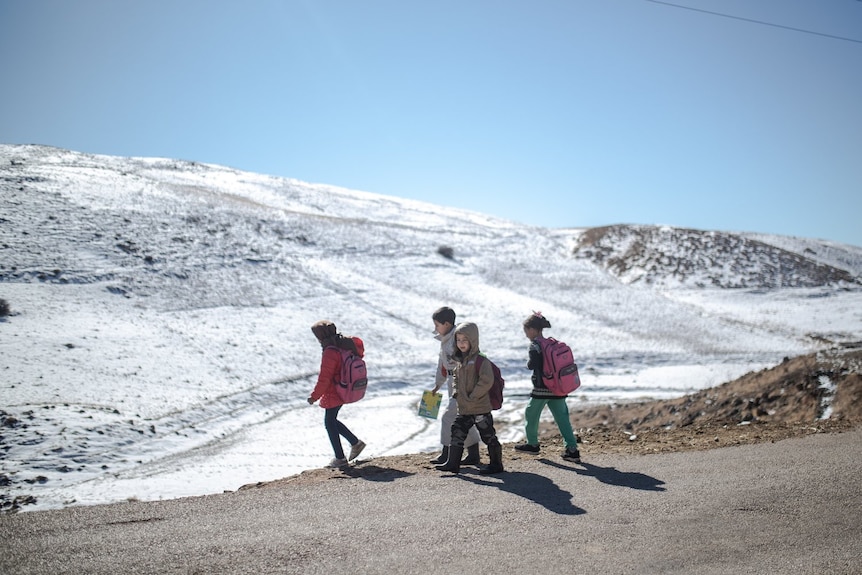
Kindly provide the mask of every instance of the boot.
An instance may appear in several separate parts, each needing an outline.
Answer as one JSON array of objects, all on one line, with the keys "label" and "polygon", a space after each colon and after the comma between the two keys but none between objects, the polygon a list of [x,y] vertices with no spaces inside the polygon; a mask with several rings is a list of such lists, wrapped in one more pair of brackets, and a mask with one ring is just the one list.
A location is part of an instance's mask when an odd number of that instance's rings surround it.
[{"label": "boot", "polygon": [[460,472],[461,458],[464,450],[463,446],[450,446],[449,451],[449,457],[447,463],[444,465],[435,466],[437,470],[450,472],[456,474]]},{"label": "boot", "polygon": [[449,446],[443,446],[441,454],[437,458],[430,460],[430,463],[435,464],[444,464],[448,461],[449,451]]},{"label": "boot", "polygon": [[502,460],[502,448],[501,444],[497,443],[488,447],[490,461],[489,465],[482,467],[479,472],[483,475],[500,473],[504,471]]},{"label": "boot", "polygon": [[467,454],[465,458],[461,461],[461,465],[479,465],[481,462],[479,447],[478,443],[467,447]]}]

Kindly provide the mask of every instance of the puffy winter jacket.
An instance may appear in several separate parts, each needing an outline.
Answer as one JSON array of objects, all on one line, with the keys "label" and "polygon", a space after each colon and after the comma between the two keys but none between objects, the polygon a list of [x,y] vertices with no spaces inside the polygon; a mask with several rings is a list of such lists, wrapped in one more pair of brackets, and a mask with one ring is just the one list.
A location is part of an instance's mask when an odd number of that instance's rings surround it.
[{"label": "puffy winter jacket", "polygon": [[340,351],[334,347],[325,347],[323,351],[318,379],[314,389],[310,397],[315,401],[320,399],[320,407],[325,408],[331,408],[340,406],[344,403],[338,394],[336,388],[341,375],[342,360]]},{"label": "puffy winter jacket", "polygon": [[488,393],[493,384],[494,379],[493,370],[489,361],[482,361],[480,372],[476,372],[476,359],[479,353],[479,333],[476,324],[467,322],[459,325],[455,330],[455,338],[459,334],[465,334],[472,345],[470,350],[463,358],[459,350],[454,356],[460,359],[455,371],[454,388],[459,415],[476,415],[490,413],[492,408]]}]

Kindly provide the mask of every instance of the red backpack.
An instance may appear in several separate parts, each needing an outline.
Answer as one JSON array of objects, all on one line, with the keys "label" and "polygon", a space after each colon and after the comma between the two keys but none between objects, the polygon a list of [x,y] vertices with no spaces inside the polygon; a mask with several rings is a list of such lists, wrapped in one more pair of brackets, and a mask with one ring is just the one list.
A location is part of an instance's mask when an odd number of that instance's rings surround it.
[{"label": "red backpack", "polygon": [[558,396],[564,396],[579,388],[580,382],[577,365],[574,360],[571,348],[566,344],[553,338],[538,338],[542,350],[543,360],[543,383],[548,390]]},{"label": "red backpack", "polygon": [[501,408],[503,400],[503,391],[505,382],[497,365],[492,361],[482,354],[481,353],[477,356],[476,363],[476,368],[477,378],[481,367],[482,361],[487,360],[492,368],[494,379],[493,383],[488,393],[491,402],[492,410],[497,410]]},{"label": "red backpack", "polygon": [[352,403],[364,398],[367,386],[367,371],[366,364],[363,358],[364,352],[364,345],[361,339],[355,336],[351,338],[356,346],[357,353],[345,349],[337,348],[341,355],[342,363],[340,379],[336,386],[336,390],[341,400],[345,403]]}]

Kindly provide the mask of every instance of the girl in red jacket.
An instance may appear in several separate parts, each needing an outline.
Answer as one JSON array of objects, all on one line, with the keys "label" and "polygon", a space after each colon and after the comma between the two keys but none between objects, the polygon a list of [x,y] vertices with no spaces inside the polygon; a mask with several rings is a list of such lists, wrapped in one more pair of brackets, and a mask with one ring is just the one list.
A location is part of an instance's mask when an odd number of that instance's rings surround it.
[{"label": "girl in red jacket", "polygon": [[[342,360],[339,349],[348,349],[356,353],[356,345],[352,339],[344,337],[338,333],[335,324],[329,321],[323,320],[314,324],[311,329],[323,348],[321,365],[317,382],[314,389],[307,400],[309,404],[313,404],[320,398],[320,407],[325,408],[325,425],[335,456],[327,467],[336,468],[344,466],[356,458],[365,447],[365,443],[357,438],[337,417],[343,403],[336,390],[336,386],[340,377]],[[342,435],[351,444],[350,458],[345,458],[341,440]]]}]

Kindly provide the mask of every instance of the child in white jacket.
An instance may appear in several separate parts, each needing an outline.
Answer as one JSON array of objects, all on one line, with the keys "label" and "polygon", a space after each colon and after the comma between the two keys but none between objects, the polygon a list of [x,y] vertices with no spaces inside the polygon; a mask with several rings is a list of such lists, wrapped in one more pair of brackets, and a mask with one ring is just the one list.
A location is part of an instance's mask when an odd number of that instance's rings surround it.
[{"label": "child in white jacket", "polygon": [[[440,341],[440,350],[433,392],[436,393],[446,384],[448,400],[444,403],[445,409],[441,417],[441,433],[442,453],[436,458],[430,461],[435,464],[443,464],[448,461],[451,441],[451,428],[457,414],[457,403],[453,396],[453,376],[457,361],[453,358],[456,351],[454,333],[454,327],[456,315],[453,309],[444,306],[436,310],[432,315],[435,331],[435,338]],[[465,465],[480,465],[479,440],[479,434],[474,425],[470,430],[464,443],[467,454],[460,464]]]}]

